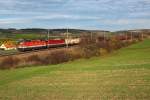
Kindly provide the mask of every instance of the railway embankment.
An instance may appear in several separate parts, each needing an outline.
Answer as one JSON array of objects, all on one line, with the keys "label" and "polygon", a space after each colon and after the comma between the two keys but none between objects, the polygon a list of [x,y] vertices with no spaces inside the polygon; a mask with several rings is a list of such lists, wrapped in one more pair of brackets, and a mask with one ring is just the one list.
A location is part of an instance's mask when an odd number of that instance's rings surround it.
[{"label": "railway embankment", "polygon": [[126,42],[118,40],[112,40],[114,39],[106,40],[104,42],[104,40],[96,42],[95,42],[94,38],[93,40],[89,39],[85,38],[87,39],[82,39],[81,43],[78,46],[66,48],[54,48],[42,50],[25,52],[20,52],[17,54],[8,55],[0,57],[0,68],[3,69],[9,69],[25,67],[36,66],[46,65],[53,64],[58,64],[83,58],[90,58],[96,56],[103,56],[108,54],[119,49],[130,45],[136,42],[133,41],[133,42],[126,41]]}]

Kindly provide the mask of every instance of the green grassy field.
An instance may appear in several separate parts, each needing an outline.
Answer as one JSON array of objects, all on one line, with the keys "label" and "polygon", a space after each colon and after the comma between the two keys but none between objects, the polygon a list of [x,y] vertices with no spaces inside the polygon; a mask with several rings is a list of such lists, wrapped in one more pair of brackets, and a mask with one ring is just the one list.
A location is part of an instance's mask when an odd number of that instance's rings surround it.
[{"label": "green grassy field", "polygon": [[53,65],[37,67],[23,68],[21,69],[3,70],[0,71],[0,100],[149,100],[150,98],[150,40],[146,40],[142,42],[119,50],[111,54],[104,57],[96,57],[89,59],[82,59],[72,62],[57,65]]},{"label": "green grassy field", "polygon": [[23,34],[14,34],[16,35],[12,38],[21,39],[19,38],[30,39],[35,39],[46,38],[48,36],[44,34],[40,34],[30,33],[25,33]]},{"label": "green grassy field", "polygon": [[36,33],[38,34],[34,33],[0,33],[0,37],[1,41],[3,39],[9,39],[13,40],[22,39],[34,39],[45,38],[48,36],[45,34],[40,34]]}]

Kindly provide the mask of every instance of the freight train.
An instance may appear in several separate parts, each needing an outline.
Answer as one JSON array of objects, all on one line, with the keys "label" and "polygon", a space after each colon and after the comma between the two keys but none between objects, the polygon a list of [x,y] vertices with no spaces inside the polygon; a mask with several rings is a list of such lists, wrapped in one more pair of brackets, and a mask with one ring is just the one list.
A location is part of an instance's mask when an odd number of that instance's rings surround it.
[{"label": "freight train", "polygon": [[75,45],[80,43],[80,38],[76,38],[72,39],[56,39],[42,40],[28,40],[19,42],[17,47],[18,51],[24,52],[25,51],[37,50],[42,49],[50,48],[55,47],[62,47],[66,45],[70,46],[71,45]]}]

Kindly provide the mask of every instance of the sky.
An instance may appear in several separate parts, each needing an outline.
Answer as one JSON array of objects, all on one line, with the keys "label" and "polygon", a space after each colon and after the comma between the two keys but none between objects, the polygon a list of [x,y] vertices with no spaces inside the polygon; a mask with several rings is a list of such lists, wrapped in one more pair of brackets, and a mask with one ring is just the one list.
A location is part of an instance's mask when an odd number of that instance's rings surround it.
[{"label": "sky", "polygon": [[0,28],[19,28],[17,29],[24,28],[51,28],[49,29],[58,28],[68,28],[81,29],[102,30],[108,30],[112,31],[130,29],[145,29],[150,28],[150,0],[0,0]]}]

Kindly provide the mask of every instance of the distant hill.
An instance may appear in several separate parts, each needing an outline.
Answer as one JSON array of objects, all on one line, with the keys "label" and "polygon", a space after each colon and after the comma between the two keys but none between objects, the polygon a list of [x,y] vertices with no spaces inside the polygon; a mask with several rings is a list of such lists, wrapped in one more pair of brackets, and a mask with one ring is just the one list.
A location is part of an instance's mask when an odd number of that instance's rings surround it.
[{"label": "distant hill", "polygon": [[126,30],[116,31],[116,33],[131,33],[129,32],[137,33],[141,33],[150,34],[150,29],[137,29],[133,30]]},{"label": "distant hill", "polygon": [[[46,38],[48,31],[48,29],[36,28],[19,29],[18,29],[11,28],[7,29],[0,29],[0,39],[5,38],[10,38],[14,39],[27,38],[29,39],[32,38],[30,39],[35,38]],[[74,29],[68,29],[68,32],[74,34],[74,35],[85,34],[85,33],[88,34],[92,33],[95,34],[113,33],[119,34],[122,33],[120,34],[125,33],[132,33],[130,32],[138,33],[142,33],[150,35],[150,29],[145,29],[129,30],[124,30],[113,32],[102,30],[90,30]],[[51,35],[60,35],[67,32],[67,29],[49,29],[50,36]]]},{"label": "distant hill", "polygon": [[[30,33],[35,34],[47,34],[48,30],[48,29],[36,28],[32,28],[22,29],[18,29],[10,28],[8,29],[0,29],[0,33],[21,33],[19,34],[24,33],[25,33],[32,34]],[[69,32],[75,34],[89,33],[93,32],[91,33],[104,33],[105,32],[106,33],[111,31],[103,30],[89,30],[75,29],[68,29]],[[136,29],[134,30],[123,30],[112,32],[114,33],[118,33],[133,32],[137,32],[150,33],[150,29]],[[59,34],[67,32],[67,29],[49,29],[50,35],[51,34]]]},{"label": "distant hill", "polygon": [[[27,29],[0,29],[0,32],[3,33],[21,33],[19,34],[24,33],[31,33],[42,34],[46,34],[48,31],[48,29],[33,28],[29,28]],[[69,32],[75,34],[88,33],[95,32],[93,33],[104,32],[108,32],[110,31],[98,30],[88,30],[74,29],[68,29]],[[67,32],[67,29],[49,29],[49,32],[52,34],[58,34]]]},{"label": "distant hill", "polygon": [[[48,29],[35,28],[21,29],[15,29],[12,28],[8,29],[0,29],[0,39],[16,39],[14,40],[19,39],[38,39],[42,38],[43,39],[47,38]],[[103,34],[104,32],[106,33],[107,31],[107,33],[110,31],[96,30],[89,30],[73,29],[68,29],[68,32],[71,33],[73,34],[71,35],[77,35],[86,34],[84,33],[88,34],[92,33],[99,34]],[[67,29],[49,29],[49,31],[50,35],[54,36],[54,35],[58,36],[63,34],[67,32]]]}]

